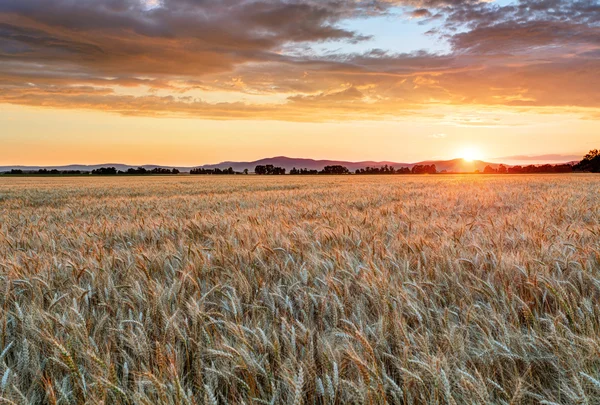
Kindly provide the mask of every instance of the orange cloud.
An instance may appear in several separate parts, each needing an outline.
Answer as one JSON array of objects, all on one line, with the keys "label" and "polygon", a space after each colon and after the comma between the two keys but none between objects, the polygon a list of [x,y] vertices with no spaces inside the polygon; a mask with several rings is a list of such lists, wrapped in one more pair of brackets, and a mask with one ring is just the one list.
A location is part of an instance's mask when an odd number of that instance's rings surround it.
[{"label": "orange cloud", "polygon": [[[244,1],[236,0],[165,0],[151,4],[138,0],[83,0],[79,1],[5,0],[0,5],[0,103],[49,107],[94,109],[127,115],[170,116],[194,116],[217,119],[254,118],[302,121],[372,119],[413,115],[433,105],[500,106],[504,108],[576,108],[595,118],[600,107],[600,27],[598,6],[586,1],[523,0],[516,5],[503,6],[477,1],[399,0],[395,1],[283,0]],[[421,52],[398,54],[377,50],[358,54],[302,52],[298,49],[325,41],[359,42],[369,39],[340,23],[387,13],[392,6],[407,8],[413,16],[439,20],[437,32],[450,42],[453,50],[443,55]],[[205,100],[202,95],[230,93],[219,102]],[[266,94],[280,98],[280,102],[255,101]]]}]

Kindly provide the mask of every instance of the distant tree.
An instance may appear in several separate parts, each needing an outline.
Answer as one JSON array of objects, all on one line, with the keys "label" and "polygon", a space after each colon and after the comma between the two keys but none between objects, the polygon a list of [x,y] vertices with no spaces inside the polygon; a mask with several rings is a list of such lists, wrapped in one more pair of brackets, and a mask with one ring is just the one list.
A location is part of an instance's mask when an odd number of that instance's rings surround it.
[{"label": "distant tree", "polygon": [[411,172],[414,174],[435,174],[437,173],[437,169],[434,163],[431,165],[416,165],[412,168]]},{"label": "distant tree", "polygon": [[129,174],[154,174],[165,175],[178,174],[180,173],[178,169],[174,168],[171,169],[158,167],[154,168],[151,170],[147,170],[144,168],[140,167],[136,169],[130,169],[126,172]]},{"label": "distant tree", "polygon": [[491,174],[498,173],[497,169],[495,169],[489,165],[487,165],[484,169],[484,174]]},{"label": "distant tree", "polygon": [[257,165],[255,168],[255,174],[260,175],[284,175],[286,172],[286,168],[276,167],[272,165]]},{"label": "distant tree", "polygon": [[78,170],[66,170],[50,169],[52,170],[44,169],[39,169],[36,171],[29,171],[25,172],[20,169],[13,169],[6,174],[25,174],[48,175],[73,175],[82,174],[82,171]]},{"label": "distant tree", "polygon": [[325,166],[324,168],[319,174],[335,175],[350,174],[349,170],[345,167],[340,165],[333,165],[331,166]]},{"label": "distant tree", "polygon": [[137,169],[131,168],[129,168],[126,172],[127,174],[134,175],[138,175],[151,173],[158,174],[160,173],[160,169],[156,168],[150,171],[142,167],[138,167]]},{"label": "distant tree", "polygon": [[94,170],[92,170],[92,174],[95,175],[116,175],[117,173],[117,169],[113,167],[102,167]]},{"label": "distant tree", "polygon": [[404,168],[402,167],[396,170],[393,166],[384,165],[383,167],[377,168],[378,167],[373,168],[369,167],[357,169],[355,170],[355,174],[360,175],[389,174],[408,174],[412,171],[408,168]]},{"label": "distant tree", "polygon": [[557,173],[569,173],[573,171],[573,166],[570,164],[561,164],[559,165],[555,165],[554,168],[554,172]]},{"label": "distant tree", "polygon": [[292,175],[313,175],[318,174],[318,171],[316,170],[304,168],[300,169],[296,169],[295,166],[290,172],[289,174]]},{"label": "distant tree", "polygon": [[502,164],[501,164],[498,166],[497,173],[502,174],[506,174],[508,171],[506,166]]},{"label": "distant tree", "polygon": [[510,167],[507,170],[509,174],[518,174],[523,173],[523,167],[519,165],[514,166]]},{"label": "distant tree", "polygon": [[164,175],[173,174],[177,174],[180,172],[176,169],[158,168],[158,167],[153,169],[149,172],[152,174],[159,174]]},{"label": "distant tree", "polygon": [[236,174],[232,167],[225,169],[216,168],[212,169],[198,168],[191,169],[190,174],[195,175],[227,175]]},{"label": "distant tree", "polygon": [[594,149],[587,153],[580,162],[573,166],[573,170],[578,171],[583,171],[587,172],[600,173],[600,150]]},{"label": "distant tree", "polygon": [[[569,164],[561,164],[557,165],[546,164],[542,165],[529,165],[524,167],[519,165],[513,166],[507,168],[507,174],[520,174],[543,173],[568,173],[573,171],[573,166]],[[497,172],[500,173],[500,166]]]},{"label": "distant tree", "polygon": [[247,175],[249,172],[249,171],[246,167],[243,171],[243,174]]}]

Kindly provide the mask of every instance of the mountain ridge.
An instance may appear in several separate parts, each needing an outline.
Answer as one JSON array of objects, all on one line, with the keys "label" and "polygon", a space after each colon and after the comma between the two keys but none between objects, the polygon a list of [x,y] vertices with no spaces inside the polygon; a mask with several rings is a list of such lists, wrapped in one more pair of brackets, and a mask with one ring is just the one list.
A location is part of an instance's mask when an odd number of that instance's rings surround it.
[{"label": "mountain ridge", "polygon": [[351,161],[303,158],[295,158],[284,156],[276,156],[252,161],[224,161],[219,163],[196,166],[174,166],[149,164],[143,165],[129,165],[121,163],[108,163],[87,165],[81,164],[73,164],[58,166],[38,166],[12,165],[0,166],[0,172],[7,172],[12,170],[35,171],[42,169],[70,170],[90,171],[103,167],[114,167],[118,170],[126,171],[130,168],[142,167],[149,170],[156,168],[175,168],[183,172],[188,172],[194,168],[213,169],[217,168],[224,169],[231,167],[236,171],[247,169],[252,172],[257,165],[272,165],[284,168],[288,171],[294,168],[299,169],[322,170],[325,166],[340,165],[344,166],[353,172],[357,169],[369,167],[380,167],[385,165],[392,166],[396,168],[405,167],[411,168],[417,165],[428,165],[435,164],[438,171],[459,172],[472,172],[476,170],[482,171],[488,165],[496,169],[501,163],[478,160],[468,161],[460,158],[447,160],[429,160],[412,163],[385,161]]}]

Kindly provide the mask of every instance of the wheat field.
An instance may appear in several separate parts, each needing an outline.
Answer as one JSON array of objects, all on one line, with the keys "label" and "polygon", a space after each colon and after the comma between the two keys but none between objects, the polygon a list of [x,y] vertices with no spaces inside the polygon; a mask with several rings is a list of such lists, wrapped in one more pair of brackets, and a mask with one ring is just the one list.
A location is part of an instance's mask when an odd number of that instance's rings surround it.
[{"label": "wheat field", "polygon": [[595,175],[441,176],[235,176],[0,178],[0,404],[596,404],[600,401],[600,177]]}]

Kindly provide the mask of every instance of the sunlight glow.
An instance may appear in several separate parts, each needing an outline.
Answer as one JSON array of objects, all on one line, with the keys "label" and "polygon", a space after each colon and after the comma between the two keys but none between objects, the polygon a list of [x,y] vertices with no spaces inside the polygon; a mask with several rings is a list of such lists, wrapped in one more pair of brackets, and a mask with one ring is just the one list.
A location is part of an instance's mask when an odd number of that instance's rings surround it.
[{"label": "sunlight glow", "polygon": [[481,160],[482,156],[480,150],[474,147],[464,147],[460,152],[460,157],[466,161],[470,162],[476,160]]}]

